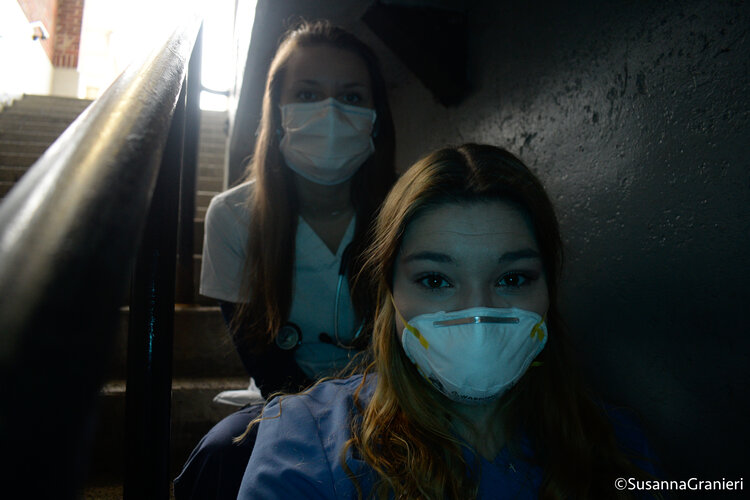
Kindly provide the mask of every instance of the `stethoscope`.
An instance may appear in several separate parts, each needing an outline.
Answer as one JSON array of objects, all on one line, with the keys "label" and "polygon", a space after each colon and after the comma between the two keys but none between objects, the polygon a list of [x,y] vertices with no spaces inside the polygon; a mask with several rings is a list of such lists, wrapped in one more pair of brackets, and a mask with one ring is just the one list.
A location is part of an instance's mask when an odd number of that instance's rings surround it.
[{"label": "stethoscope", "polygon": [[[351,243],[349,243],[342,254],[341,262],[338,273],[338,280],[334,305],[334,336],[324,332],[319,334],[318,338],[321,342],[333,345],[342,349],[352,350],[360,348],[353,345],[363,330],[363,323],[361,323],[350,342],[345,344],[339,337],[339,322],[340,298],[344,280],[350,259],[351,249]],[[302,332],[298,325],[291,322],[287,322],[281,327],[277,333],[275,342],[278,347],[283,350],[290,350],[294,349],[300,345],[302,341]]]}]

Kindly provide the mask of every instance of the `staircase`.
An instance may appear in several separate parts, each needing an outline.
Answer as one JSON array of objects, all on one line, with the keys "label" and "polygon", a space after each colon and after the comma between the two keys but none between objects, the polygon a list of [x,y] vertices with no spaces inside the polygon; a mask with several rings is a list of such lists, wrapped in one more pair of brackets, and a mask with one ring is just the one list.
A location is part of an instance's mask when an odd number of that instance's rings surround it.
[{"label": "staircase", "polygon": [[3,198],[15,183],[67,127],[92,101],[70,98],[27,95],[0,112],[0,198]]},{"label": "staircase", "polygon": [[[198,162],[195,225],[194,262],[195,296],[191,304],[176,304],[173,361],[171,451],[171,478],[175,477],[192,449],[200,439],[216,422],[237,408],[212,402],[213,397],[222,390],[247,388],[248,379],[226,331],[219,309],[212,300],[197,295],[200,270],[205,211],[211,198],[222,189],[226,113],[202,111]],[[92,101],[46,96],[26,95],[0,112],[0,199],[4,196],[44,151]],[[127,349],[128,309],[124,306],[120,313],[115,352],[99,402],[98,420],[91,455],[88,483],[81,498],[99,500],[122,498],[124,471],[126,353]]]}]

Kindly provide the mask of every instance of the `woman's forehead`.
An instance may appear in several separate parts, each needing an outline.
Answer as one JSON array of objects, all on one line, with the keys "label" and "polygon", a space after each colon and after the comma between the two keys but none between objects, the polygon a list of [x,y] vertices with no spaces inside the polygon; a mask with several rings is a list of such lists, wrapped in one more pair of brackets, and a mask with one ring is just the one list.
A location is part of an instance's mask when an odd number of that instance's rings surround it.
[{"label": "woman's forehead", "polygon": [[370,85],[369,72],[367,66],[360,56],[350,50],[340,48],[326,44],[308,46],[299,46],[292,52],[287,63],[287,78],[290,84],[300,80],[317,81],[324,84],[332,82],[339,83],[343,81],[347,83],[355,82]]},{"label": "woman's forehead", "polygon": [[516,205],[501,201],[471,203],[450,203],[431,208],[420,214],[407,225],[401,247],[401,252],[418,250],[424,247],[439,249],[443,246],[454,246],[458,243],[464,249],[476,246],[491,245],[495,249],[509,250],[513,247],[523,246],[536,248],[536,241],[532,227],[526,213]]}]

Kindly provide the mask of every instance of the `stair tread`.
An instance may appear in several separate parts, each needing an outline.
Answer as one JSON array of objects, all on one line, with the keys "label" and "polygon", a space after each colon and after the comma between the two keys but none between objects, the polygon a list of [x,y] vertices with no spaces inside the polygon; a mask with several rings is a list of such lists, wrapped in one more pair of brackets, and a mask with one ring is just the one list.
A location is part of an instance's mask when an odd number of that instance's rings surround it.
[{"label": "stair tread", "polygon": [[[249,378],[246,376],[237,376],[233,377],[201,377],[197,378],[183,377],[172,379],[172,391],[198,390],[212,390],[217,391],[247,388]],[[113,380],[105,383],[100,392],[101,395],[110,396],[124,394],[126,389],[126,380]]]}]

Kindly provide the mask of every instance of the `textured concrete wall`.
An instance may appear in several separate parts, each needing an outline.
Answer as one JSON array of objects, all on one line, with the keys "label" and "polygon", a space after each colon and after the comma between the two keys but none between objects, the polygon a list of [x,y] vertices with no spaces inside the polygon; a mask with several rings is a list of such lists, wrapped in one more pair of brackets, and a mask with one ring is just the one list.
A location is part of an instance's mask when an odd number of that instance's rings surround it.
[{"label": "textured concrete wall", "polygon": [[587,373],[600,391],[613,401],[630,405],[642,413],[646,428],[669,473],[686,480],[692,474],[718,479],[747,472],[749,339],[746,316],[750,278],[750,173],[747,142],[750,135],[750,77],[748,71],[750,9],[746,2],[672,1],[499,2],[478,0],[469,10],[471,95],[457,108],[442,108],[415,80],[393,89],[400,163],[402,168],[428,150],[471,140],[503,145],[521,156],[545,180],[559,213],[567,249],[564,301],[571,332]]}]

